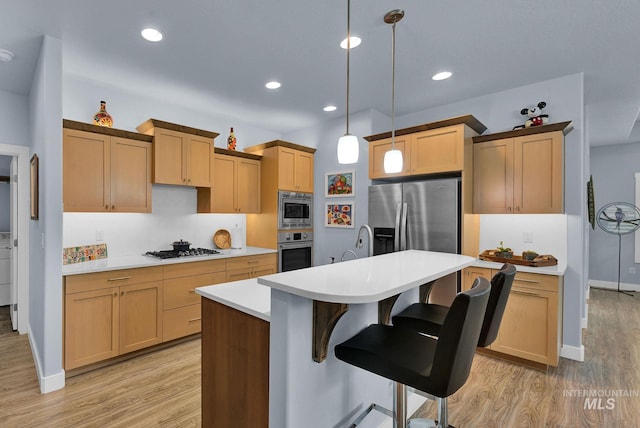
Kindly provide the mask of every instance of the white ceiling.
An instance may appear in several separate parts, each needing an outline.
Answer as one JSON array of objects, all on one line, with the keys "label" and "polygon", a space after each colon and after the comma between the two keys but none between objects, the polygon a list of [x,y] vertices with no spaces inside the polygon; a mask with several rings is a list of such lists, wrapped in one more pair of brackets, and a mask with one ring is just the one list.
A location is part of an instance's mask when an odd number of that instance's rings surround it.
[{"label": "white ceiling", "polygon": [[[236,115],[260,127],[282,133],[345,115],[346,52],[337,45],[346,35],[346,0],[303,1],[299,0],[113,0],[93,3],[85,0],[0,0],[0,49],[12,50],[16,56],[11,63],[0,63],[0,90],[28,94],[43,33],[63,40],[63,72],[175,100],[185,93],[196,107],[224,103],[226,115]],[[445,104],[553,78],[584,72],[586,108],[592,145],[638,141],[640,125],[636,122],[640,109],[639,0],[474,0],[352,0],[351,32],[362,37],[364,42],[351,52],[351,113],[373,108],[390,115],[391,57],[391,27],[383,22],[384,13],[399,7],[407,13],[396,29],[396,112],[398,116]],[[144,26],[153,26],[164,32],[164,41],[152,45],[138,35]],[[453,71],[452,79],[434,83],[430,75],[445,69]],[[284,84],[278,91],[267,91],[263,84],[273,78]],[[337,112],[327,113],[321,109],[329,103],[338,106]]]}]

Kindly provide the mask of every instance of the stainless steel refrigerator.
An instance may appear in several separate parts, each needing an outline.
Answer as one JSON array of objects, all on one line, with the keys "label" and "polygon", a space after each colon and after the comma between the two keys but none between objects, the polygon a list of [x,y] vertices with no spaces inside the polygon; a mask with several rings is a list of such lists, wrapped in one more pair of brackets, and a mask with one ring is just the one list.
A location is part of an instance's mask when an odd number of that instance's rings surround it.
[{"label": "stainless steel refrigerator", "polygon": [[[410,249],[415,249],[459,253],[461,249],[460,226],[461,222],[460,203],[460,178],[447,178],[422,181],[387,184],[377,184],[369,187],[369,210],[368,214],[369,224],[373,230],[374,242],[374,255]],[[459,274],[453,273],[435,282],[430,295],[430,302],[449,305],[459,290]]]}]

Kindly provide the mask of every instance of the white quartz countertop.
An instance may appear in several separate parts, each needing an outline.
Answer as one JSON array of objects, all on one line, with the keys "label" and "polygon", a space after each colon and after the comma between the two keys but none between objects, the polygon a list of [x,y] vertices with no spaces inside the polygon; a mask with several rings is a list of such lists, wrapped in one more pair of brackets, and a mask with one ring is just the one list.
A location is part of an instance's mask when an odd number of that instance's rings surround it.
[{"label": "white quartz countertop", "polygon": [[122,269],[137,268],[159,266],[178,263],[186,263],[207,260],[211,260],[276,253],[276,249],[268,249],[256,247],[247,247],[242,249],[220,250],[220,254],[202,256],[182,257],[163,260],[148,256],[142,255],[134,255],[110,257],[103,259],[66,265],[63,265],[62,270],[63,276],[91,273]]},{"label": "white quartz countertop", "polygon": [[[534,267],[514,264],[517,271],[549,275],[560,276],[564,276],[566,269],[566,264],[559,264],[555,266],[548,266]],[[485,260],[476,259],[472,265],[472,266],[493,269],[500,269],[503,264],[499,262],[483,261]]]},{"label": "white quartz countertop", "polygon": [[415,250],[410,250],[381,255],[264,276],[258,278],[258,283],[288,293],[315,300],[337,303],[370,303],[382,300],[459,270],[472,264],[476,259],[465,255]]},{"label": "white quartz countertop", "polygon": [[269,322],[270,320],[271,294],[271,288],[258,284],[257,279],[250,279],[196,288],[196,293],[206,298],[220,303]]}]

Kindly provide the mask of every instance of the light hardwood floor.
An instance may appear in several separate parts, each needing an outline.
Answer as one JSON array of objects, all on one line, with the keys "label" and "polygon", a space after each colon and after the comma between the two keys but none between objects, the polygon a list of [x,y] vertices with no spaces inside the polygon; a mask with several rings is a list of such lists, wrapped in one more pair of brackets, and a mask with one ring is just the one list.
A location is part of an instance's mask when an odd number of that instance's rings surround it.
[{"label": "light hardwood floor", "polygon": [[[550,369],[546,373],[482,355],[476,355],[470,378],[462,389],[449,398],[449,420],[458,428],[494,427],[498,428],[527,427],[579,428],[588,427],[640,427],[640,297],[631,297],[613,292],[592,289],[589,308],[589,328],[585,330],[583,342],[586,350],[584,363],[561,359],[559,367]],[[0,427],[200,427],[200,340],[195,340],[115,365],[67,379],[67,385],[64,389],[44,395],[40,394],[27,338],[7,331],[6,312],[0,309]],[[585,396],[568,396],[579,392],[607,394],[622,391],[636,397],[614,397],[612,409],[605,396],[600,403],[601,409],[585,409]],[[429,402],[416,414],[422,417],[435,417],[435,406]]]}]

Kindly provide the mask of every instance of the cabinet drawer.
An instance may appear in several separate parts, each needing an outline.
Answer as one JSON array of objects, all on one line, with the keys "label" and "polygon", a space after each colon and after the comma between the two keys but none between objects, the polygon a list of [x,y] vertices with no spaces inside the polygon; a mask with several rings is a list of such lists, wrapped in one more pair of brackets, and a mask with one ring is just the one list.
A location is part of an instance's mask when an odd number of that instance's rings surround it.
[{"label": "cabinet drawer", "polygon": [[551,275],[537,274],[525,272],[517,272],[514,279],[513,286],[515,288],[525,288],[548,291],[554,292],[558,292],[560,277]]},{"label": "cabinet drawer", "polygon": [[208,274],[191,276],[179,278],[165,279],[163,283],[163,304],[165,310],[199,303],[200,297],[195,293],[195,288],[225,282],[225,271]]},{"label": "cabinet drawer", "polygon": [[163,267],[163,279],[172,278],[176,278],[218,272],[225,272],[225,260],[206,260],[206,261],[179,263],[168,265]]},{"label": "cabinet drawer", "polygon": [[244,269],[249,268],[253,268],[259,266],[263,266],[271,264],[276,264],[276,253],[272,254],[269,254],[253,256],[249,256],[233,258],[227,260],[227,270]]},{"label": "cabinet drawer", "polygon": [[97,290],[105,288],[162,280],[162,267],[151,267],[147,268],[125,269],[94,273],[77,275],[65,276],[65,294],[71,294],[86,291]]},{"label": "cabinet drawer", "polygon": [[164,311],[163,316],[163,341],[167,341],[193,334],[200,332],[201,328],[201,306],[200,303],[183,307]]}]

